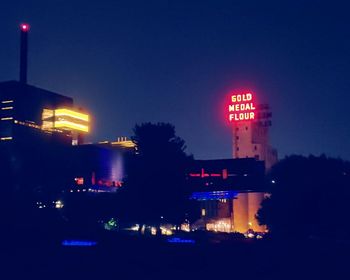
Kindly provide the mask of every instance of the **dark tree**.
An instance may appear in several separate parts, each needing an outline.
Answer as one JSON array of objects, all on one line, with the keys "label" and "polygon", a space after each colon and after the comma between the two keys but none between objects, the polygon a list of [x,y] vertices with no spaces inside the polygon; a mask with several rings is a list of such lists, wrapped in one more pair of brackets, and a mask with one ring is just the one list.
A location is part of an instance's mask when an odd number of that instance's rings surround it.
[{"label": "dark tree", "polygon": [[77,193],[66,193],[62,200],[63,200],[64,206],[61,212],[63,216],[70,226],[74,226],[83,230],[91,229],[95,229],[100,226],[100,222],[105,222],[112,218],[115,218],[117,215],[117,206],[116,206],[118,202],[116,197],[117,195],[113,193],[105,193],[97,194],[83,193],[85,194]]},{"label": "dark tree", "polygon": [[311,156],[307,157],[299,156],[290,156],[281,161],[273,167],[269,175],[269,181],[271,185],[271,197],[267,199],[262,203],[262,207],[258,213],[258,218],[261,224],[267,225],[272,234],[289,236],[308,237],[312,236],[317,237],[350,238],[350,230],[348,221],[350,214],[350,209],[349,205],[350,197],[350,163],[339,159],[328,158],[324,156],[319,157]]},{"label": "dark tree", "polygon": [[156,224],[163,221],[174,222],[180,222],[185,216],[189,209],[189,189],[186,183],[186,170],[193,158],[185,153],[186,146],[184,140],[176,136],[174,126],[167,123],[145,123],[140,125],[136,125],[134,129],[134,135],[132,139],[137,146],[137,152],[130,161],[128,168],[126,181],[121,192],[120,200],[123,206],[123,215],[126,220],[142,223],[152,223]]}]

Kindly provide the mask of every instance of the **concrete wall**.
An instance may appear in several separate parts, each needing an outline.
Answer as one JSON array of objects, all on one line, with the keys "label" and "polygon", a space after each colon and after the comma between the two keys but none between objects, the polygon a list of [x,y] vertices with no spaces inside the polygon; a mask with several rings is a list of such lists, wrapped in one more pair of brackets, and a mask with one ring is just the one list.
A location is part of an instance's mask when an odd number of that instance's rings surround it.
[{"label": "concrete wall", "polygon": [[238,194],[237,198],[233,200],[233,230],[239,232],[244,233],[251,229],[257,232],[265,232],[265,227],[259,225],[257,220],[255,216],[260,207],[261,203],[264,198],[264,193],[260,192],[255,192],[253,193],[242,193]]}]

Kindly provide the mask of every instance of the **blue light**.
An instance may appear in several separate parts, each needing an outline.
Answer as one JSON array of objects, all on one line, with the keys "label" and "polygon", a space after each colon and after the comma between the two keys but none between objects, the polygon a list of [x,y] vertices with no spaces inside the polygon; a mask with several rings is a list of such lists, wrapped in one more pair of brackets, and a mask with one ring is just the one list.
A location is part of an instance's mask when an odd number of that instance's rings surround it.
[{"label": "blue light", "polygon": [[176,237],[167,239],[167,242],[170,243],[183,243],[194,244],[195,242],[195,240],[189,239],[174,238]]},{"label": "blue light", "polygon": [[201,200],[211,200],[228,199],[232,199],[236,197],[238,193],[235,191],[213,191],[211,192],[195,192],[191,195],[190,199]]},{"label": "blue light", "polygon": [[62,242],[62,246],[78,246],[87,247],[94,246],[98,243],[94,241],[72,240],[65,240],[63,241]]}]

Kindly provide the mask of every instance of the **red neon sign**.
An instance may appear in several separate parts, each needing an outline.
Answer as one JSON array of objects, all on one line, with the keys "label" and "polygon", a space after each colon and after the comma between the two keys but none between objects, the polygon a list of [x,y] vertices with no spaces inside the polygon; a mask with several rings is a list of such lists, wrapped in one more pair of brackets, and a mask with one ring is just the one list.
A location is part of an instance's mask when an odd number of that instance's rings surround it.
[{"label": "red neon sign", "polygon": [[223,179],[227,179],[228,175],[227,169],[223,169],[222,171],[222,175],[221,173],[206,173],[203,167],[201,170],[201,173],[190,173],[189,176],[192,177],[198,177],[202,178],[209,177],[223,177]]},{"label": "red neon sign", "polygon": [[230,104],[228,106],[229,115],[228,116],[230,122],[243,121],[247,121],[254,120],[255,118],[255,107],[253,95],[250,93],[245,93],[243,94],[236,94],[231,96]]}]

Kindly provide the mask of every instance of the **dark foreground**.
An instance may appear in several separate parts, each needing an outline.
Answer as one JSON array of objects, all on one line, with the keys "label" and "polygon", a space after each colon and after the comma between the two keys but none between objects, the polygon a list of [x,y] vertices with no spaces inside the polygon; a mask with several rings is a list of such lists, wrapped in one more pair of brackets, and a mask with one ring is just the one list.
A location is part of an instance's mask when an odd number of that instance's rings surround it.
[{"label": "dark foreground", "polygon": [[81,247],[73,246],[61,246],[62,238],[47,236],[44,231],[30,234],[18,233],[1,241],[1,279],[172,279],[338,279],[348,279],[350,270],[349,259],[350,244],[327,241],[310,240],[306,242],[294,241],[287,237],[283,241],[259,240],[234,240],[227,238],[218,243],[213,239],[209,242],[199,238],[195,243],[168,243],[164,238],[130,236],[111,232],[107,232],[95,237],[98,242],[96,246]]}]

